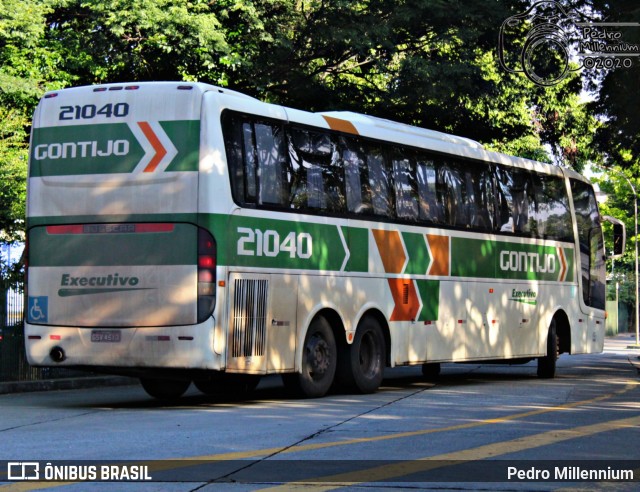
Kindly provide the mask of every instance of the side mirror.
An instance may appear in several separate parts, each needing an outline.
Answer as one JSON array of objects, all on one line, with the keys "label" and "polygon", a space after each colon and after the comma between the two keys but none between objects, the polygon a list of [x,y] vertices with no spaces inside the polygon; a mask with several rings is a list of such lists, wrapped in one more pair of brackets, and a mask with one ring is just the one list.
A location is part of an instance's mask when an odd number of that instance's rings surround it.
[{"label": "side mirror", "polygon": [[610,216],[605,216],[602,218],[613,225],[613,252],[610,258],[620,258],[624,254],[626,242],[626,231],[624,223],[618,219]]}]

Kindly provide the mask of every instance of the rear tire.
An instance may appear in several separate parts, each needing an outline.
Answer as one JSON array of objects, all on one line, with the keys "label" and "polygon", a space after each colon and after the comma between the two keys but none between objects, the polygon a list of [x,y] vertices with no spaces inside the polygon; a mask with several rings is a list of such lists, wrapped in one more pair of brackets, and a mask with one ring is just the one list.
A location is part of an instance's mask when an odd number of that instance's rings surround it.
[{"label": "rear tire", "polygon": [[369,316],[362,319],[357,328],[355,337],[352,345],[346,346],[342,352],[339,367],[339,379],[341,384],[349,389],[354,389],[363,394],[375,392],[379,387],[383,379],[386,355],[385,340],[379,322],[374,318]]},{"label": "rear tire", "polygon": [[335,338],[328,322],[324,317],[318,316],[311,323],[307,332],[303,346],[301,373],[282,375],[286,386],[298,394],[310,398],[318,398],[325,395],[333,383],[337,362],[337,350]]},{"label": "rear tire", "polygon": [[145,378],[141,378],[140,381],[145,391],[151,396],[160,400],[174,400],[180,398],[187,390],[192,382],[185,380],[161,379]]},{"label": "rear tire", "polygon": [[545,356],[538,358],[537,375],[541,378],[554,378],[556,371],[556,364],[559,354],[559,348],[558,339],[556,331],[556,321],[555,317],[551,322],[548,333],[547,344],[547,353]]}]

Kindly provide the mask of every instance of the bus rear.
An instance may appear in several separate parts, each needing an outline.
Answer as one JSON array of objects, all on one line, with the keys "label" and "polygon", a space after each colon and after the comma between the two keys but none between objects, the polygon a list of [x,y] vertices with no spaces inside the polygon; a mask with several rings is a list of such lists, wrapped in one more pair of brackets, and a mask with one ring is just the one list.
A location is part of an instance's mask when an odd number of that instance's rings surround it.
[{"label": "bus rear", "polygon": [[211,356],[211,317],[215,303],[216,249],[213,237],[198,225],[198,169],[200,157],[200,117],[203,95],[210,87],[198,84],[152,83],[72,88],[45,94],[34,115],[30,155],[27,221],[29,257],[28,300],[25,328],[27,357],[31,364],[102,368],[183,367],[206,365]]}]

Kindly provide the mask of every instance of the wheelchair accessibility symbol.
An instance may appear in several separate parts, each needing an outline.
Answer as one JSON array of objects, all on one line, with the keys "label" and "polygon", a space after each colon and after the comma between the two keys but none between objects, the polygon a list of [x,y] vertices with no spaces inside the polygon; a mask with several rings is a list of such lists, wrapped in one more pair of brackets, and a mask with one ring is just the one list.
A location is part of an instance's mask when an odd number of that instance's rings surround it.
[{"label": "wheelchair accessibility symbol", "polygon": [[28,303],[28,321],[35,323],[44,323],[48,322],[48,296],[29,296]]}]

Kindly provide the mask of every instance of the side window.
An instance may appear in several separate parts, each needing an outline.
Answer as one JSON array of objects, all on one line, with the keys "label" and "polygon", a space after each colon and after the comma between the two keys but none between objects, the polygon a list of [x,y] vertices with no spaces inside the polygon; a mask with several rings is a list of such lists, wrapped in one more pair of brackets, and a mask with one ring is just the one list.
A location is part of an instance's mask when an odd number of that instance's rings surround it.
[{"label": "side window", "polygon": [[[281,127],[268,124],[254,123],[255,145],[257,157],[257,174],[259,185],[258,204],[287,206],[289,193],[287,175],[287,169],[283,131]],[[247,196],[252,189],[253,185],[247,173]]]},{"label": "side window", "polygon": [[406,151],[402,153],[398,152],[392,159],[396,212],[398,218],[414,221],[418,221],[418,199],[417,184],[413,168],[412,161],[408,158],[400,155],[406,155]]},{"label": "side window", "polygon": [[395,213],[392,198],[393,194],[392,187],[391,173],[388,167],[382,148],[373,145],[367,147],[366,162],[368,173],[368,181],[373,209],[375,215],[386,217],[393,217]]},{"label": "side window", "polygon": [[444,217],[445,224],[453,226],[462,226],[466,225],[466,216],[464,208],[463,192],[464,184],[464,177],[458,166],[451,162],[445,162],[439,167],[437,178],[443,199]]},{"label": "side window", "polygon": [[535,208],[533,184],[530,171],[522,169],[496,166],[496,184],[498,229],[503,232],[535,234],[535,226],[530,219]]},{"label": "side window", "polygon": [[479,162],[463,162],[464,176],[464,188],[463,192],[464,210],[468,226],[469,227],[476,230],[489,231],[493,230],[493,224],[494,220],[493,213],[493,193],[490,169],[487,165]]},{"label": "side window", "polygon": [[419,202],[419,217],[421,221],[430,222],[436,224],[442,224],[444,221],[444,209],[441,196],[437,191],[437,173],[435,161],[422,156],[418,158],[416,170]]},{"label": "side window", "polygon": [[234,200],[240,204],[245,204],[245,190],[244,151],[244,143],[242,122],[234,115],[228,112],[223,115],[222,121],[222,125],[224,136],[226,155],[230,175],[232,192]]},{"label": "side window", "polygon": [[513,198],[511,194],[511,190],[513,186],[513,181],[511,173],[506,169],[496,165],[496,190],[498,230],[502,232],[514,232],[513,215]]},{"label": "side window", "polygon": [[569,206],[569,200],[564,178],[558,176],[542,175],[534,174],[535,204],[534,214],[535,224],[535,232],[537,236],[547,238],[563,241],[573,241],[573,231]]},{"label": "side window", "polygon": [[576,180],[571,180],[571,189],[578,231],[583,297],[585,304],[598,309],[605,309],[605,270],[603,236],[595,194],[592,187],[586,183]]},{"label": "side window", "polygon": [[224,115],[222,122],[227,156],[230,172],[232,191],[235,201],[244,205],[251,204],[285,206],[288,202],[288,178],[283,127],[279,123],[260,121],[252,121],[241,115],[230,113]]},{"label": "side window", "polygon": [[306,209],[327,211],[333,213],[343,213],[346,208],[343,167],[338,152],[336,139],[332,134],[294,127],[289,129],[289,155],[292,169],[291,196],[291,208],[302,210]]},{"label": "side window", "polygon": [[356,139],[339,136],[339,149],[344,169],[347,211],[352,213],[359,214],[373,214],[373,209],[371,203],[371,197],[370,188],[368,183],[367,158],[364,147]]}]

